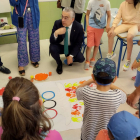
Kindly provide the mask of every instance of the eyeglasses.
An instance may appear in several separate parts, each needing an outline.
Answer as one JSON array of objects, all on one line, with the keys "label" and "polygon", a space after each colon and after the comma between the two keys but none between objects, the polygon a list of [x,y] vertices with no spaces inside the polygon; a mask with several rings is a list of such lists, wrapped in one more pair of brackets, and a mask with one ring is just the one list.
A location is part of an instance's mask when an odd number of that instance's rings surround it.
[{"label": "eyeglasses", "polygon": [[60,17],[65,20],[69,20],[70,17],[62,16]]}]

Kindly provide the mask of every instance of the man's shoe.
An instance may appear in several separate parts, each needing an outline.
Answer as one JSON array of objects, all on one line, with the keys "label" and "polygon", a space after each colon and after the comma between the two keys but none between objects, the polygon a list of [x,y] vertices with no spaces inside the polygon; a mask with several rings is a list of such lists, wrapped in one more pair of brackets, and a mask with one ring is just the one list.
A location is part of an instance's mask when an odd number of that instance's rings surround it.
[{"label": "man's shoe", "polygon": [[74,64],[72,63],[67,66],[72,66]]},{"label": "man's shoe", "polygon": [[0,69],[0,71],[6,74],[10,74],[11,72],[9,69],[3,66],[1,66]]},{"label": "man's shoe", "polygon": [[58,64],[58,65],[56,70],[58,74],[62,74],[63,70],[62,67],[62,63]]}]

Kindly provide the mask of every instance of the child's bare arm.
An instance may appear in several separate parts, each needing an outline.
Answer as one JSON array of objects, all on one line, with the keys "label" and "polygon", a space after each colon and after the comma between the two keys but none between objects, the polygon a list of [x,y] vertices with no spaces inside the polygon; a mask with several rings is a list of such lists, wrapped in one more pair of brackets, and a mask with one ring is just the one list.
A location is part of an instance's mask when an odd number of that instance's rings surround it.
[{"label": "child's bare arm", "polygon": [[112,90],[116,89],[120,89],[121,90],[127,95],[125,91],[118,87],[113,84],[112,83],[110,89]]},{"label": "child's bare arm", "polygon": [[107,21],[106,30],[107,34],[110,29],[111,16],[111,11],[107,11]]},{"label": "child's bare arm", "polygon": [[91,85],[89,84],[94,83],[93,79],[92,78],[90,79],[87,81],[86,81],[82,84],[77,87],[77,89],[81,87],[83,87],[87,85]]},{"label": "child's bare arm", "polygon": [[140,62],[137,62],[137,60],[135,60],[132,65],[131,68],[132,70],[137,68],[140,67]]},{"label": "child's bare arm", "polygon": [[89,20],[90,10],[87,10],[86,17],[86,25],[89,26]]}]

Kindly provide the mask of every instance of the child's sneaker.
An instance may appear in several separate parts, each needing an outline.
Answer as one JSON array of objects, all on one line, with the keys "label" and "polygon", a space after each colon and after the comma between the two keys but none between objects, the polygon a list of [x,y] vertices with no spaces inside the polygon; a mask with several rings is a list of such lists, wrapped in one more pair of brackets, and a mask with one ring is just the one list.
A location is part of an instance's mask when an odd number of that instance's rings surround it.
[{"label": "child's sneaker", "polygon": [[85,70],[89,70],[89,68],[90,62],[86,61],[84,67]]},{"label": "child's sneaker", "polygon": [[113,59],[116,55],[113,51],[112,53],[108,53],[107,56],[108,59]]},{"label": "child's sneaker", "polygon": [[95,59],[91,59],[90,62],[90,67],[94,67],[95,61]]},{"label": "child's sneaker", "polygon": [[123,66],[123,71],[127,71],[129,68],[131,61],[130,60],[126,60],[126,62]]},{"label": "child's sneaker", "polygon": [[135,81],[136,77],[137,76],[134,76],[130,79],[134,81]]}]

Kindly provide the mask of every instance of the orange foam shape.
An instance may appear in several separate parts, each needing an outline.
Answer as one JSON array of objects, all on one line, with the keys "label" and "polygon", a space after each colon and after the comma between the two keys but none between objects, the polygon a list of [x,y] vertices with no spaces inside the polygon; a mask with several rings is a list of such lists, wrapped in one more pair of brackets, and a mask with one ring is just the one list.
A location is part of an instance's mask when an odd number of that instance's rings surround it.
[{"label": "orange foam shape", "polygon": [[79,84],[83,84],[86,80],[82,81],[80,81]]},{"label": "orange foam shape", "polygon": [[46,80],[48,78],[48,74],[42,73],[37,74],[35,76],[35,80],[42,81],[42,80]]},{"label": "orange foam shape", "polygon": [[70,97],[71,95],[71,93],[67,93],[66,96]]},{"label": "orange foam shape", "polygon": [[80,115],[80,112],[76,110],[70,113],[73,115]]},{"label": "orange foam shape", "polygon": [[76,89],[76,87],[74,86],[72,86],[72,89]]}]

